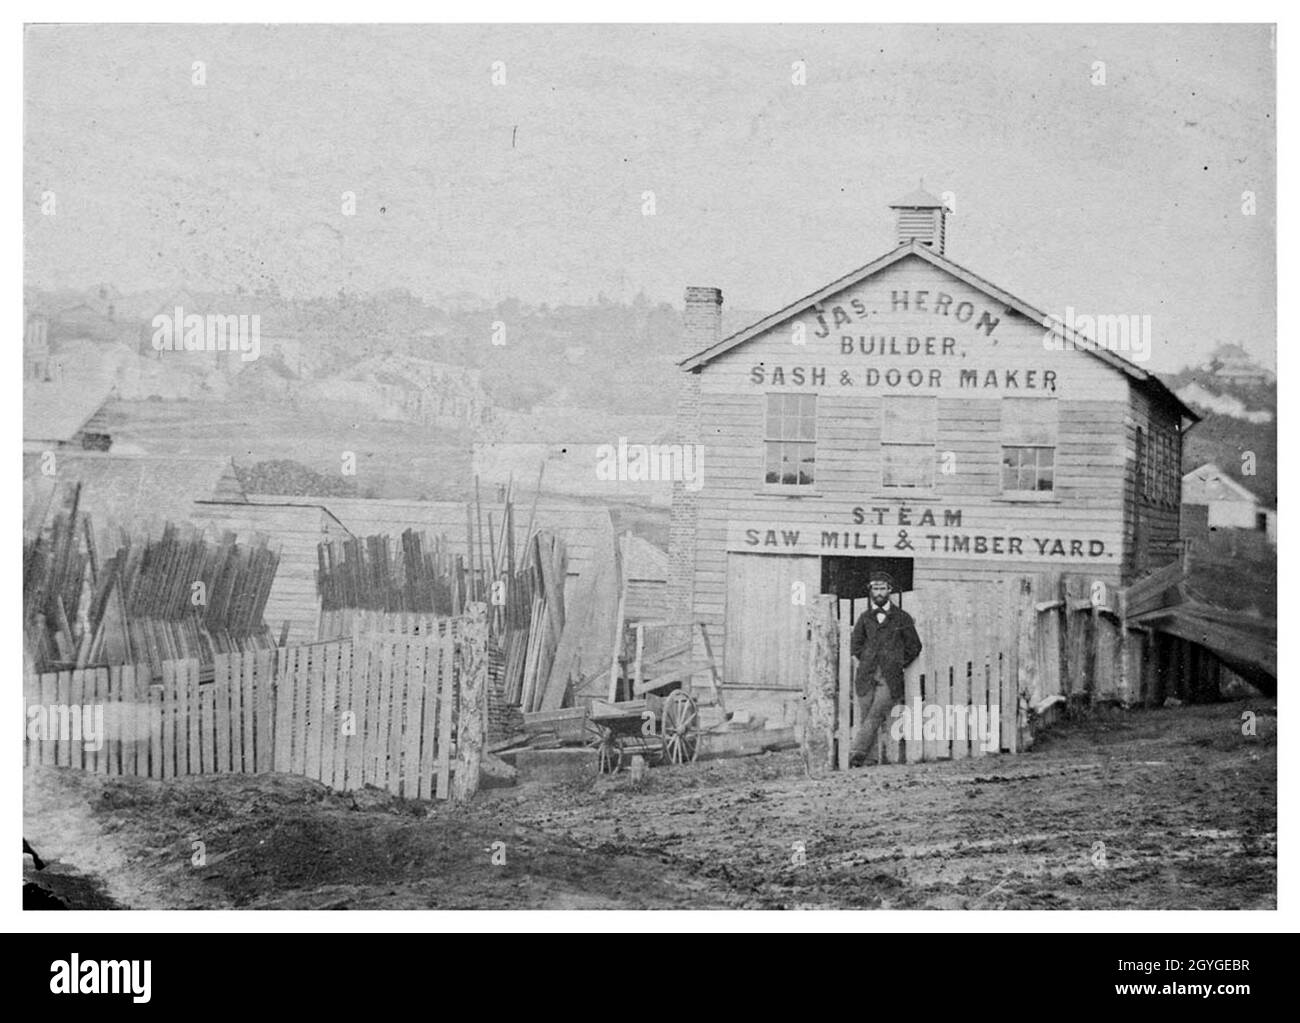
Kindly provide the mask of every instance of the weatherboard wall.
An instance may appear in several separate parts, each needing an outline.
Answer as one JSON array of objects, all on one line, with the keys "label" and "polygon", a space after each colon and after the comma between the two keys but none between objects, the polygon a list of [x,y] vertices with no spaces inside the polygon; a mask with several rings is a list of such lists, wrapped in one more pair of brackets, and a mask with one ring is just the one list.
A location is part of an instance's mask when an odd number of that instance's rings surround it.
[{"label": "weatherboard wall", "polygon": [[[698,371],[698,438],[703,447],[703,486],[687,496],[695,506],[690,607],[709,628],[715,651],[734,653],[743,637],[727,636],[729,571],[735,603],[735,559],[750,557],[911,557],[916,590],[969,585],[976,600],[980,584],[1005,575],[1054,569],[1082,573],[1115,586],[1132,570],[1133,515],[1127,510],[1138,402],[1125,372],[1089,353],[1048,343],[1043,326],[923,259],[905,259],[707,362]],[[1003,402],[1010,397],[1054,402],[1058,411],[1054,487],[1050,493],[1011,495],[1002,491]],[[883,399],[890,394],[934,398],[936,419],[934,487],[921,491],[887,488],[881,479]],[[768,393],[817,394],[815,484],[798,490],[764,483],[764,418]],[[743,599],[769,603],[771,628],[790,628],[790,594],[784,585],[767,593],[748,588]],[[1161,517],[1150,529],[1163,537],[1170,524]],[[746,630],[764,629],[746,610]],[[1170,419],[1171,410],[1143,410]],[[753,682],[726,674],[729,684]]]}]

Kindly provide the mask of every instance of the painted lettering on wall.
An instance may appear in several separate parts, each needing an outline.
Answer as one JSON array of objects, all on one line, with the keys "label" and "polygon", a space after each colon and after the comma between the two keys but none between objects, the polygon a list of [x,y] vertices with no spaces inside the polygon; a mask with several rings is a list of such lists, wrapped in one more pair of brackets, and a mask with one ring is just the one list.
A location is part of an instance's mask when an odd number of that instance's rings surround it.
[{"label": "painted lettering on wall", "polygon": [[[1030,367],[1006,365],[1015,345],[999,347],[998,327],[1015,313],[1000,306],[986,307],[974,295],[970,300],[941,290],[893,289],[877,294],[864,293],[828,306],[816,305],[800,321],[800,344],[806,335],[826,361],[791,365],[767,360],[750,364],[749,383],[758,388],[789,387],[837,391],[841,390],[924,392],[949,391],[995,396],[1008,392],[1057,392],[1059,362]],[[911,318],[917,320],[917,334],[906,333]]]},{"label": "painted lettering on wall", "polygon": [[846,527],[830,522],[789,524],[729,523],[728,550],[764,553],[854,555],[858,556],[996,558],[1048,561],[1080,560],[1091,563],[1113,559],[1118,545],[1098,536],[1073,535],[1049,525],[1021,530],[974,525],[960,508],[917,507],[906,505],[855,506]]},{"label": "painted lettering on wall", "polygon": [[[849,369],[840,369],[832,379],[839,387],[919,389],[929,390],[955,387],[962,390],[1035,391],[1056,392],[1057,371],[1048,369],[963,369],[946,372],[942,368],[922,367],[856,367]],[[825,366],[788,366],[759,363],[751,367],[749,379],[752,384],[763,386],[826,387],[828,376]]]},{"label": "painted lettering on wall", "polygon": [[[1002,318],[986,309],[979,310],[979,317],[975,320],[976,306],[968,300],[957,300],[945,291],[903,290],[890,290],[890,314],[913,313],[930,317],[939,316],[950,317],[960,323],[969,323],[974,319],[974,329],[990,337]],[[868,321],[879,310],[868,310],[863,299],[855,297],[846,303],[831,306],[829,310],[817,310],[815,337],[824,338],[844,326]]]}]

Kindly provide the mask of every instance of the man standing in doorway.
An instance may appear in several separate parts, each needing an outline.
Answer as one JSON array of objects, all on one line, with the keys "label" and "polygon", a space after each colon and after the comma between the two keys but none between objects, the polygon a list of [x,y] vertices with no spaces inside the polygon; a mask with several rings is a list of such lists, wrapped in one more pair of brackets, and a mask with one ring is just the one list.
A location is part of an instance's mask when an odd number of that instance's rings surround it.
[{"label": "man standing in doorway", "polygon": [[858,725],[851,747],[850,767],[860,767],[872,757],[878,765],[877,735],[894,707],[904,696],[904,669],[916,659],[922,647],[912,617],[890,601],[893,579],[884,571],[873,571],[869,577],[870,606],[858,619],[852,632],[851,655],[859,661],[855,679]]}]

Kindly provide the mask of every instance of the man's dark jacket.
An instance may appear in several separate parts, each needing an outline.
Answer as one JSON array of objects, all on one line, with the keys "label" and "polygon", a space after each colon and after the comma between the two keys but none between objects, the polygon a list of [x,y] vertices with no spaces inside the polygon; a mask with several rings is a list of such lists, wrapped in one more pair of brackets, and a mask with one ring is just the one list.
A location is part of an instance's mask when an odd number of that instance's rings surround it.
[{"label": "man's dark jacket", "polygon": [[901,699],[904,694],[904,669],[916,659],[922,647],[912,617],[890,602],[883,623],[877,623],[874,605],[860,616],[853,630],[851,644],[851,654],[860,659],[855,681],[856,692],[863,697],[874,687],[875,669],[879,667],[894,699]]}]

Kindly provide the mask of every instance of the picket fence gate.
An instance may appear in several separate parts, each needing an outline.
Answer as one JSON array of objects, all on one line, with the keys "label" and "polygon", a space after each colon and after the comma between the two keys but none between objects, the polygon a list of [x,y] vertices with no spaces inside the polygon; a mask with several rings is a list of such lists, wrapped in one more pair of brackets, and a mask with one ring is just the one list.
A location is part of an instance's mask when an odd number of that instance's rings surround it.
[{"label": "picket fence gate", "polygon": [[[1018,744],[1022,669],[1026,672],[1036,656],[1028,647],[1036,633],[1031,579],[1016,577],[987,583],[978,602],[959,592],[908,593],[903,607],[923,628],[923,647],[916,661],[905,671],[903,714],[896,736],[893,718],[887,719],[878,741],[886,761],[892,763],[974,758],[997,752],[1017,752]],[[836,763],[841,770],[849,767],[851,739],[858,717],[852,673],[851,640],[853,625],[869,603],[866,599],[838,601],[838,678],[836,688]]]}]

